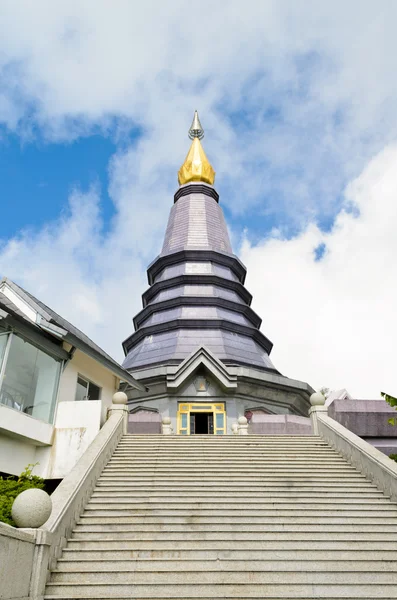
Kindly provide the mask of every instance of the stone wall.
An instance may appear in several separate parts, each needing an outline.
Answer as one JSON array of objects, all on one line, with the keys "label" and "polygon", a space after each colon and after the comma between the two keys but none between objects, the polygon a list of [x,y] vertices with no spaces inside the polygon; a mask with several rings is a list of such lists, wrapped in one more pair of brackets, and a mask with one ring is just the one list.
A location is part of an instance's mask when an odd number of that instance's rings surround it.
[{"label": "stone wall", "polygon": [[35,544],[35,537],[34,533],[25,532],[0,522],[0,600],[28,600],[29,596],[30,581],[33,563]]},{"label": "stone wall", "polygon": [[271,415],[257,413],[259,414],[254,414],[253,420],[249,424],[248,433],[252,435],[312,435],[312,428],[310,418],[303,417],[296,415]]},{"label": "stone wall", "polygon": [[395,409],[391,407],[383,400],[372,400],[336,399],[328,406],[328,413],[330,417],[386,454],[397,453],[397,427],[389,424],[388,419],[397,417],[397,413]]}]

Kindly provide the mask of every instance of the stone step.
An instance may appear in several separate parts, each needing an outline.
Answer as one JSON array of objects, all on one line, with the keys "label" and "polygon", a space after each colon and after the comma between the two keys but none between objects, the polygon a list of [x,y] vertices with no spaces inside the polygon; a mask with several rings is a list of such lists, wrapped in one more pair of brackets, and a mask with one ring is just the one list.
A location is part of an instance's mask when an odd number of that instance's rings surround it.
[{"label": "stone step", "polygon": [[110,460],[105,470],[122,469],[127,469],[137,471],[144,469],[148,470],[165,469],[169,470],[178,469],[183,470],[187,469],[191,470],[204,468],[209,471],[219,471],[225,468],[231,468],[247,470],[267,470],[271,467],[277,467],[277,469],[307,469],[310,463],[310,468],[322,469],[354,469],[344,461],[334,459],[312,460],[279,460],[265,459],[255,460],[249,459],[249,465],[245,459],[240,462],[233,460],[216,460],[210,461],[201,455],[200,457],[192,457],[190,461],[185,458],[179,461],[175,460],[159,460],[155,461],[133,460]]},{"label": "stone step", "polygon": [[221,539],[200,541],[196,540],[168,540],[162,539],[157,542],[141,540],[122,540],[118,538],[115,540],[86,538],[82,539],[68,539],[68,549],[105,550],[119,551],[123,550],[134,551],[149,551],[154,554],[160,551],[177,551],[184,552],[188,550],[197,551],[215,550],[238,551],[250,551],[267,550],[278,551],[290,550],[295,551],[308,549],[308,541],[311,550],[345,550],[354,551],[359,550],[396,552],[397,548],[397,540],[394,534],[387,536],[380,534],[364,534],[352,536],[349,532],[341,533],[333,533],[331,537],[327,531],[320,533],[301,533],[292,540],[289,533],[282,536],[278,534],[262,536],[259,541],[258,536],[251,540],[239,540]]},{"label": "stone step", "polygon": [[139,439],[121,440],[118,446],[119,449],[124,447],[149,448],[154,449],[172,447],[178,448],[187,447],[191,449],[199,447],[211,448],[238,447],[281,447],[279,448],[300,447],[306,449],[319,446],[329,448],[328,444],[319,437],[296,437],[288,438],[288,436],[281,437],[263,436],[251,436],[245,437],[235,436],[191,436],[187,437],[177,435],[175,436],[162,436],[156,439]]},{"label": "stone step", "polygon": [[257,473],[257,471],[250,473],[244,471],[239,473],[234,472],[208,473],[204,471],[199,474],[192,472],[186,474],[176,473],[161,473],[157,472],[148,474],[143,473],[129,474],[127,469],[125,473],[112,474],[104,471],[100,477],[100,481],[107,481],[111,480],[120,481],[148,481],[146,479],[162,481],[167,480],[172,481],[198,483],[202,481],[209,482],[244,481],[267,482],[284,480],[288,477],[297,481],[302,480],[309,480],[341,483],[341,481],[359,481],[363,482],[367,481],[364,476],[351,468],[347,473],[342,472],[332,473],[328,473],[324,470],[315,472],[309,470],[303,471],[282,471]]},{"label": "stone step", "polygon": [[209,459],[213,460],[222,459],[242,460],[247,458],[247,454],[251,458],[256,460],[269,458],[280,459],[289,459],[293,460],[305,457],[311,460],[322,459],[344,459],[341,455],[330,449],[322,449],[303,452],[302,450],[289,450],[283,453],[278,450],[266,449],[250,450],[246,452],[242,452],[241,450],[225,449],[220,452],[219,449],[212,451],[197,451],[185,449],[181,449],[173,451],[169,450],[168,451],[160,450],[158,453],[150,454],[146,451],[129,450],[117,451],[113,454],[112,459],[123,460],[164,460],[173,459],[178,460],[205,456]]},{"label": "stone step", "polygon": [[297,558],[291,560],[275,558],[265,560],[232,560],[228,559],[218,560],[160,560],[156,559],[148,560],[136,560],[132,561],[127,559],[97,560],[83,560],[59,559],[56,572],[144,572],[148,573],[180,571],[185,572],[243,572],[292,572],[296,571],[311,572],[341,571],[346,572],[384,572],[397,573],[397,562],[392,560],[389,555],[388,560],[377,560],[372,558],[365,560],[356,558],[343,561],[336,559],[317,559],[312,560]]},{"label": "stone step", "polygon": [[240,444],[226,445],[221,446],[218,442],[217,444],[211,445],[207,444],[203,445],[183,446],[184,445],[172,446],[166,444],[139,446],[119,446],[112,456],[138,456],[144,459],[152,459],[156,457],[169,456],[200,456],[204,455],[213,456],[234,456],[238,457],[275,455],[276,457],[301,456],[343,456],[336,450],[330,446],[326,445],[316,445],[310,446],[303,444],[284,445],[276,443],[257,445],[248,444],[244,445]]},{"label": "stone step", "polygon": [[129,461],[138,461],[151,462],[161,460],[172,460],[179,461],[185,459],[191,459],[204,456],[213,461],[220,460],[224,461],[233,460],[240,462],[247,459],[247,455],[253,460],[300,460],[304,457],[310,460],[343,460],[343,457],[332,450],[319,450],[310,452],[294,451],[283,452],[268,450],[251,450],[247,453],[236,450],[234,451],[230,450],[224,451],[202,452],[183,450],[172,452],[166,452],[160,450],[158,454],[150,454],[149,456],[147,451],[143,452],[139,451],[125,451],[121,452],[117,451],[112,455],[112,460]]},{"label": "stone step", "polygon": [[[273,518],[269,518],[253,515],[236,517],[231,521],[230,517],[218,516],[188,515],[177,516],[174,514],[161,517],[147,515],[143,519],[141,515],[116,517],[112,516],[105,517],[85,516],[81,516],[76,526],[99,525],[105,528],[109,525],[119,525],[123,527],[127,527],[133,525],[143,530],[156,527],[162,530],[173,526],[206,527],[210,528],[215,525],[229,526],[235,530],[241,528],[248,526],[260,526],[265,525],[279,531],[280,525],[274,522]],[[393,531],[397,524],[396,519],[384,519],[376,516],[358,521],[364,530],[371,528],[378,528],[379,524],[387,526],[387,531]],[[329,524],[330,532],[338,528],[338,523],[329,523],[326,518],[319,519],[314,523],[312,519],[300,519],[297,524],[293,518],[289,522],[288,527],[298,528],[303,528],[307,525],[309,529],[317,530],[319,526],[323,524],[323,521]],[[356,529],[356,524],[349,519],[342,519],[343,526],[348,531]]]},{"label": "stone step", "polygon": [[328,532],[339,531],[347,531],[351,532],[360,531],[386,532],[397,533],[397,520],[376,518],[360,521],[359,519],[351,520],[339,519],[329,524],[326,518],[319,519],[314,522],[309,520],[297,519],[292,518],[280,523],[275,523],[273,519],[264,520],[260,522],[257,521],[251,524],[249,522],[241,523],[236,522],[222,523],[214,521],[213,523],[201,522],[199,518],[193,523],[188,516],[183,523],[146,523],[139,522],[133,523],[102,523],[76,524],[73,531],[80,532],[143,532],[161,533],[178,532],[185,532],[187,536],[192,532],[212,532],[216,531],[223,532],[227,531],[232,532],[241,531],[247,532],[278,531],[322,531],[325,525],[329,525]]},{"label": "stone step", "polygon": [[157,564],[177,560],[183,570],[186,563],[190,561],[229,561],[256,560],[263,561],[282,560],[286,561],[295,560],[306,560],[315,561],[332,560],[341,562],[346,561],[364,561],[373,560],[377,563],[381,561],[391,561],[390,551],[384,550],[367,550],[359,548],[354,550],[328,549],[313,549],[287,550],[281,549],[277,550],[277,559],[274,550],[269,549],[257,550],[248,549],[244,550],[213,550],[183,549],[177,550],[171,549],[157,550],[154,558],[152,550],[140,550],[118,549],[116,555],[114,550],[88,550],[64,548],[62,561],[117,561],[144,561],[150,564],[153,560]]},{"label": "stone step", "polygon": [[183,447],[192,449],[198,446],[209,447],[227,447],[232,448],[249,446],[256,447],[272,446],[279,444],[282,448],[294,446],[300,446],[304,448],[321,447],[331,448],[321,437],[313,436],[309,437],[297,436],[290,438],[284,435],[284,439],[265,435],[259,436],[248,435],[248,437],[220,436],[190,436],[190,439],[180,435],[174,436],[163,436],[157,440],[151,439],[121,439],[118,446],[118,450],[128,445],[128,447],[133,446],[138,448],[145,447],[158,448],[159,446],[164,447]]},{"label": "stone step", "polygon": [[[127,595],[119,596],[100,595],[96,594],[88,596],[75,593],[72,596],[68,595],[68,591],[62,588],[61,588],[56,595],[45,595],[43,600],[82,600],[86,599],[93,600],[126,600],[131,599],[131,595]],[[266,598],[266,600],[302,600],[302,595],[297,595],[293,596],[289,595],[278,596],[277,598],[268,596],[261,595],[260,598]],[[374,597],[366,595],[360,595],[360,597],[343,596],[347,600],[374,600]],[[340,600],[342,596],[336,597],[327,595],[322,597],[327,600]],[[207,598],[189,595],[192,600],[208,600],[208,596]],[[396,600],[394,596],[381,596],[382,600]],[[150,597],[146,596],[144,600],[164,600],[158,597]],[[249,598],[246,596],[239,596],[237,600],[250,600],[254,597]],[[224,600],[231,600],[231,596],[223,596]],[[140,599],[133,599],[136,600],[143,600],[142,596]],[[316,596],[316,598],[321,598],[320,596]]]},{"label": "stone step", "polygon": [[[169,506],[168,510],[162,507],[154,509],[136,507],[133,509],[105,509],[93,508],[88,505],[83,513],[86,516],[116,517],[133,516],[141,516],[142,518],[148,516],[158,516],[165,517],[169,512]],[[334,511],[323,511],[319,517],[327,519],[330,524],[336,518],[342,519],[346,522],[350,522],[354,518],[358,519],[366,517],[376,518],[385,518],[390,517],[395,519],[395,513],[384,512],[381,517],[377,516],[375,511],[365,513],[358,511],[344,511],[343,516],[340,511],[336,510]],[[281,522],[288,518],[294,517],[300,519],[309,519],[313,523],[314,516],[312,511],[303,512],[297,507],[295,512],[276,510],[267,510],[255,509],[255,513],[259,516],[271,518],[276,522]],[[209,516],[227,516],[233,518],[247,515],[247,510],[245,506],[243,509],[223,509],[219,514],[219,510],[199,508],[193,514],[189,515],[192,520],[196,516],[204,517]],[[185,514],[183,510],[179,510],[179,514]]]},{"label": "stone step", "polygon": [[360,505],[341,502],[336,503],[312,502],[304,504],[291,501],[275,503],[263,501],[239,501],[232,498],[219,499],[211,501],[207,499],[199,499],[195,501],[181,501],[165,499],[158,501],[149,497],[146,501],[125,499],[124,500],[116,498],[111,501],[102,501],[98,499],[93,499],[86,505],[86,510],[133,510],[149,510],[166,509],[180,511],[182,507],[184,511],[197,510],[203,511],[231,510],[247,510],[248,503],[251,510],[259,510],[263,514],[269,510],[269,516],[288,516],[288,511],[311,515],[313,511],[320,511],[329,516],[336,516],[343,512],[345,516],[370,516],[373,511],[379,512],[384,516],[389,516],[397,518],[397,506],[380,500],[365,504],[364,510]]},{"label": "stone step", "polygon": [[269,465],[260,469],[240,469],[236,471],[229,469],[186,469],[182,470],[168,469],[165,466],[151,469],[135,469],[127,466],[122,468],[106,467],[101,474],[101,478],[120,477],[128,479],[133,477],[145,479],[149,478],[163,478],[165,477],[178,480],[196,481],[201,478],[206,481],[213,481],[219,478],[220,482],[225,481],[228,474],[232,481],[250,479],[259,480],[262,478],[273,478],[277,481],[286,477],[301,478],[303,477],[317,479],[322,477],[327,481],[338,480],[339,477],[346,479],[366,481],[365,477],[359,472],[349,465],[336,468],[329,468],[320,467],[312,470],[309,466],[293,467],[281,467],[272,470]]},{"label": "stone step", "polygon": [[135,481],[114,483],[107,481],[101,481],[97,483],[95,491],[108,491],[117,493],[121,491],[151,492],[154,490],[169,493],[177,493],[180,491],[197,491],[208,494],[213,492],[218,493],[241,491],[242,489],[248,492],[255,491],[268,492],[273,494],[290,492],[293,493],[307,493],[311,494],[312,492],[338,495],[343,493],[364,494],[374,494],[386,497],[383,492],[377,489],[376,486],[368,481],[356,481],[349,483],[312,482],[308,483],[304,481],[294,482],[292,486],[290,481],[280,481],[276,483],[265,483],[260,480],[247,485],[213,482],[207,482],[205,487],[194,483],[185,482],[184,484],[177,487],[161,480],[159,483],[149,483]]},{"label": "stone step", "polygon": [[214,445],[172,446],[166,444],[139,446],[119,446],[112,456],[138,456],[145,460],[165,456],[199,456],[206,455],[215,457],[230,456],[240,457],[255,456],[265,456],[270,455],[278,457],[301,456],[330,456],[338,457],[342,456],[338,451],[327,445],[316,446],[310,446],[301,444],[297,445],[285,445],[274,443],[270,443],[266,445],[244,445],[238,444],[220,446],[219,443]]},{"label": "stone step", "polygon": [[140,477],[144,478],[151,477],[165,477],[173,479],[188,479],[201,478],[206,481],[213,480],[218,477],[225,479],[228,472],[232,482],[235,479],[242,480],[251,478],[258,479],[264,477],[284,478],[287,477],[307,477],[316,478],[321,477],[328,478],[336,478],[341,477],[365,480],[364,476],[347,464],[346,466],[329,469],[321,467],[312,469],[307,466],[297,467],[285,467],[274,470],[269,466],[258,469],[242,469],[236,472],[223,469],[186,469],[177,471],[163,467],[156,469],[136,469],[127,467],[121,468],[111,468],[106,467],[103,471],[101,477]]},{"label": "stone step", "polygon": [[[286,434],[288,435],[280,434],[272,434],[266,435],[258,434],[254,434],[250,437],[253,439],[270,439],[268,438],[277,439],[316,439],[322,440],[322,438],[317,437],[310,434],[306,435]],[[122,436],[121,440],[135,440],[156,439],[161,440],[165,438],[161,433],[151,434],[137,434],[127,433]],[[173,436],[167,436],[167,439],[180,439],[180,436],[184,440],[189,438],[181,436],[175,435]],[[200,435],[199,439],[212,439],[215,437],[212,435]],[[228,434],[226,437],[230,439],[235,439],[234,435]]]},{"label": "stone step", "polygon": [[235,475],[215,477],[211,479],[196,476],[191,478],[185,477],[184,478],[161,476],[144,476],[140,475],[135,477],[109,476],[101,476],[97,483],[97,488],[104,486],[120,486],[125,484],[125,489],[144,487],[160,488],[172,486],[176,489],[183,488],[189,485],[194,486],[200,486],[204,489],[211,489],[220,485],[229,488],[251,488],[256,487],[270,489],[274,487],[283,487],[286,489],[298,490],[304,487],[314,488],[326,486],[332,488],[332,484],[338,485],[338,489],[354,487],[361,490],[361,486],[376,490],[377,488],[359,476],[350,477],[350,476],[329,477],[319,476],[310,477],[306,475],[297,475],[294,477],[270,476],[258,477],[254,476],[248,477],[239,477]]},{"label": "stone step", "polygon": [[314,436],[307,437],[303,436],[297,436],[293,437],[283,436],[285,438],[262,435],[258,436],[249,435],[248,437],[220,436],[210,436],[206,437],[198,436],[190,436],[190,440],[183,436],[178,435],[163,437],[156,439],[121,439],[117,448],[119,450],[125,447],[133,447],[140,448],[149,447],[158,449],[159,447],[166,448],[184,448],[193,449],[199,446],[204,447],[230,448],[247,447],[257,448],[264,447],[274,447],[278,444],[282,448],[287,448],[295,446],[310,449],[318,447],[332,448],[325,440],[320,437]]},{"label": "stone step", "polygon": [[114,489],[96,489],[91,496],[92,499],[112,499],[117,498],[122,499],[127,498],[131,499],[138,498],[143,498],[150,495],[153,498],[177,498],[194,500],[199,499],[237,498],[252,499],[259,498],[267,501],[282,502],[292,498],[297,499],[301,502],[329,502],[338,501],[356,503],[372,503],[378,501],[388,502],[388,498],[380,492],[364,492],[360,490],[355,492],[341,492],[337,493],[328,491],[317,492],[313,490],[311,493],[307,491],[280,491],[276,493],[270,493],[265,486],[262,490],[246,490],[243,486],[239,489],[230,491],[231,490],[216,491],[195,489],[194,491],[181,489],[165,490],[153,488],[144,490],[141,489],[137,490],[133,487],[128,490],[122,487]]},{"label": "stone step", "polygon": [[279,444],[281,448],[287,447],[291,445],[300,446],[307,448],[313,446],[322,446],[329,447],[327,443],[319,437],[313,436],[308,437],[304,436],[289,436],[253,435],[245,437],[228,435],[218,436],[210,435],[206,437],[201,435],[185,437],[181,435],[176,435],[172,436],[160,436],[157,438],[149,438],[139,437],[128,439],[121,439],[118,447],[129,446],[147,447],[154,448],[161,446],[163,448],[167,446],[186,447],[192,448],[198,446],[213,447],[238,446],[262,446]]},{"label": "stone step", "polygon": [[[146,451],[146,456],[150,456],[157,455],[161,453],[182,453],[185,451],[191,454],[201,452],[201,451],[214,454],[233,453],[246,454],[247,452],[254,453],[270,452],[274,453],[278,452],[280,456],[285,453],[314,454],[328,453],[329,454],[338,455],[338,451],[326,444],[295,443],[284,444],[276,441],[271,442],[253,443],[251,441],[225,444],[222,445],[219,441],[214,442],[186,444],[169,444],[163,442],[160,444],[146,444],[130,445],[120,444],[115,451],[115,454],[126,453],[139,453],[143,456]],[[147,451],[154,450],[154,453]]]},{"label": "stone step", "polygon": [[118,470],[138,472],[142,470],[154,471],[159,469],[170,471],[177,469],[183,472],[187,470],[191,471],[204,469],[209,472],[219,472],[226,468],[247,471],[267,471],[272,468],[284,470],[307,470],[311,469],[320,470],[351,470],[356,471],[354,467],[343,461],[333,460],[318,460],[314,461],[304,460],[288,460],[282,461],[268,459],[254,460],[248,459],[240,462],[223,460],[209,461],[202,457],[196,459],[175,461],[167,460],[163,460],[152,462],[125,460],[110,461],[104,470]]},{"label": "stone step", "polygon": [[[353,467],[345,463],[331,465],[327,465],[312,463],[309,467],[306,461],[299,465],[294,465],[287,462],[283,465],[268,464],[264,463],[258,466],[249,464],[241,465],[244,473],[254,473],[258,474],[265,473],[274,473],[276,466],[277,466],[277,473],[317,473],[321,472],[325,474],[340,473],[349,473],[356,472]],[[103,473],[113,473],[117,472],[134,474],[142,471],[148,473],[154,473],[163,472],[170,475],[174,473],[174,469],[166,464],[159,463],[153,466],[147,466],[144,464],[117,466],[109,465],[104,468]],[[222,465],[215,465],[207,467],[205,461],[201,462],[193,461],[177,468],[180,474],[194,474],[195,470],[201,473],[204,468],[206,474],[214,474],[225,471]]]},{"label": "stone step", "polygon": [[[56,595],[49,594],[44,596],[44,600],[82,600],[86,599],[93,600],[127,600],[132,598],[127,591],[125,595],[110,596],[102,591],[100,597],[98,592],[92,595],[90,591],[76,592],[69,596],[69,590],[64,588],[59,588]],[[330,596],[327,592],[327,596],[316,596],[317,599],[336,600],[343,598],[349,600],[374,600],[376,596],[363,595],[357,596]],[[266,598],[266,600],[302,600],[302,597],[309,598],[309,596],[302,596],[298,590],[298,595],[291,596],[291,593],[281,596],[265,596],[264,594],[255,597],[257,598]],[[208,597],[198,596],[190,594],[189,599],[196,600],[208,600]],[[382,600],[396,600],[395,596],[385,595],[379,596],[378,594],[377,598],[382,598]],[[255,596],[239,595],[238,600],[251,600]],[[164,597],[145,596],[145,600],[164,600]],[[223,596],[223,600],[231,600],[232,596]],[[143,600],[143,596],[133,600]],[[235,596],[233,600],[238,599]],[[173,598],[169,596],[168,598]]]},{"label": "stone step", "polygon": [[[328,500],[337,499],[371,501],[381,499],[390,501],[390,498],[375,488],[346,488],[341,487],[336,491],[331,488],[324,488],[320,486],[295,486],[291,487],[247,486],[243,485],[231,488],[227,486],[223,489],[214,487],[201,489],[201,498],[230,497],[249,497],[254,498],[259,497],[268,501],[275,499],[312,499],[316,501],[320,499]],[[92,497],[97,498],[110,496],[124,498],[145,497],[152,494],[158,497],[182,497],[186,498],[200,495],[200,488],[172,488],[161,486],[135,486],[133,484],[127,487],[116,486],[97,486],[94,491]]]},{"label": "stone step", "polygon": [[354,584],[374,584],[374,577],[377,584],[396,584],[396,577],[395,572],[380,572],[373,569],[365,572],[359,571],[353,572],[327,571],[288,571],[287,578],[284,572],[275,565],[273,571],[234,571],[230,572],[212,571],[201,572],[189,571],[148,572],[136,571],[123,572],[115,571],[111,573],[100,571],[86,571],[60,572],[56,570],[52,572],[51,584],[63,583],[88,584],[108,584],[110,574],[112,587],[118,584],[128,584],[134,587],[141,584],[148,586],[154,585],[167,587],[177,585],[185,586],[189,584],[195,586],[224,584],[229,585],[233,584],[240,586],[248,583],[250,588],[256,584],[266,585],[279,584],[287,579],[290,584],[308,584],[312,585],[337,583],[345,585]]},{"label": "stone step", "polygon": [[222,485],[228,483],[231,487],[252,486],[282,486],[292,488],[302,485],[311,486],[316,486],[334,482],[341,486],[348,487],[353,484],[357,487],[366,480],[359,473],[332,473],[327,476],[323,472],[319,473],[296,472],[254,473],[237,474],[233,471],[227,476],[228,471],[224,470],[221,474],[205,473],[201,475],[197,472],[189,474],[168,474],[164,472],[157,472],[149,473],[145,472],[137,473],[115,473],[103,472],[98,481],[99,485],[103,484],[121,486],[124,481],[127,486],[138,484],[142,486],[170,485],[178,489],[188,484],[197,486],[201,485],[203,490],[209,488],[210,484],[218,484]]},{"label": "stone step", "polygon": [[[259,524],[272,526],[279,531],[280,525],[286,528],[291,525],[301,526],[310,525],[316,530],[321,526],[328,523],[330,526],[341,525],[359,526],[362,524],[364,528],[371,526],[386,525],[392,527],[396,524],[396,520],[389,517],[382,518],[375,514],[371,517],[363,518],[359,516],[353,517],[335,516],[329,517],[320,515],[315,520],[309,516],[296,513],[294,515],[278,516],[271,516],[267,515],[263,516],[258,515],[256,520],[251,522],[254,527]],[[156,519],[155,515],[144,515],[140,513],[132,516],[123,514],[119,515],[110,512],[106,515],[102,515],[103,519],[113,519],[113,524],[116,524],[115,519],[120,523],[126,525],[127,519],[134,519],[137,525],[144,523],[150,525],[154,525],[149,519]],[[239,523],[240,519],[246,516],[247,512],[237,515],[231,519],[229,515],[221,515],[217,521],[215,517],[212,524],[232,524],[236,523],[236,530],[247,527],[248,523]],[[185,516],[185,522],[179,523],[186,526],[192,524],[197,524],[204,523],[208,524],[208,520],[216,515],[209,516],[198,513],[196,514]],[[166,513],[161,513],[157,518],[158,520],[167,521],[170,525],[174,524]],[[97,517],[97,513],[85,513],[88,515]],[[156,521],[154,526],[160,526]]]},{"label": "stone step", "polygon": [[[362,584],[358,583],[352,584],[346,590],[346,582],[340,581],[336,583],[328,583],[318,584],[307,582],[302,584],[282,583],[275,582],[264,587],[263,583],[257,584],[232,584],[228,583],[216,585],[212,583],[208,584],[194,585],[184,584],[171,586],[165,586],[161,584],[151,586],[131,584],[90,584],[86,586],[76,583],[48,584],[46,600],[65,598],[76,600],[83,598],[98,599],[150,599],[171,598],[201,600],[212,598],[234,599],[263,598],[276,600],[285,599],[289,600],[314,598],[319,599],[325,598],[328,600],[344,598],[358,600],[364,599],[373,600],[380,598],[384,600],[395,600],[395,583],[383,584],[381,588],[378,582]],[[342,580],[342,573],[338,579]]]},{"label": "stone step", "polygon": [[277,458],[284,458],[293,457],[298,458],[303,456],[314,457],[342,457],[343,455],[329,446],[315,446],[309,447],[302,445],[293,445],[285,446],[275,443],[266,445],[258,446],[247,445],[245,446],[240,445],[226,446],[221,447],[217,444],[213,446],[198,446],[188,447],[184,446],[172,447],[165,445],[138,447],[119,447],[111,457],[138,457],[144,460],[148,459],[161,458],[164,456],[176,457],[177,458],[185,456],[190,457],[196,456],[223,457],[231,457],[240,458],[249,456],[256,457],[260,457],[273,456]]},{"label": "stone step", "polygon": [[237,439],[230,436],[224,437],[218,437],[200,438],[196,436],[190,436],[190,440],[187,440],[181,436],[169,437],[167,435],[167,439],[163,436],[161,440],[121,440],[116,451],[133,448],[138,450],[147,448],[171,450],[185,448],[192,451],[199,447],[211,449],[225,449],[232,450],[238,448],[250,448],[254,449],[269,448],[274,448],[287,449],[297,447],[307,451],[319,449],[334,449],[320,437],[300,438],[297,437],[283,440],[276,438],[272,439],[267,436],[250,436],[245,438],[237,437]]},{"label": "stone step", "polygon": [[[286,495],[282,497],[276,495],[270,498],[265,494],[246,493],[242,490],[240,493],[216,495],[210,494],[204,495],[188,493],[177,495],[176,493],[172,495],[157,493],[142,494],[142,493],[133,494],[129,493],[112,494],[106,493],[93,493],[89,504],[129,504],[146,502],[153,503],[190,504],[193,503],[201,503],[216,505],[240,502],[242,501],[246,504],[269,504],[269,506],[279,505],[287,508],[295,498],[294,496]],[[339,497],[329,498],[319,495],[318,497],[301,495],[299,498],[299,505],[305,509],[312,505],[322,509],[317,505],[322,505],[326,508],[337,505],[343,509],[347,506],[355,507],[365,505],[366,509],[370,510],[375,506],[380,508],[380,510],[393,508],[397,511],[397,505],[391,503],[388,499],[381,496],[374,498],[347,498]],[[296,500],[293,505],[296,509]]]},{"label": "stone step", "polygon": [[165,436],[161,434],[147,434],[142,435],[132,434],[126,434],[121,438],[120,443],[140,443],[157,441],[160,443],[166,442],[185,443],[189,445],[193,443],[208,442],[215,440],[219,443],[226,441],[234,443],[236,441],[242,443],[249,443],[260,442],[270,440],[288,443],[302,441],[306,443],[312,442],[325,444],[322,438],[311,435],[281,435],[273,434],[265,435],[253,434],[248,437],[241,437],[230,434],[219,436],[210,435],[186,436],[177,435]]},{"label": "stone step", "polygon": [[274,452],[278,451],[280,455],[287,453],[299,452],[304,454],[312,452],[339,453],[334,449],[325,443],[321,443],[295,442],[285,443],[278,441],[255,442],[251,440],[245,441],[228,439],[228,441],[223,443],[217,439],[213,438],[205,443],[198,441],[179,443],[168,442],[163,439],[161,443],[127,444],[122,443],[117,447],[117,452],[135,452],[146,453],[148,456],[162,452],[176,452],[187,451],[191,453],[206,452],[212,453],[235,452],[239,452],[243,454],[250,452]]},{"label": "stone step", "polygon": [[[281,531],[260,531],[260,537],[253,531],[189,531],[188,542],[209,542],[213,543],[224,541],[237,542],[242,541],[253,542],[257,541],[264,542],[268,540],[273,541],[279,541],[286,540],[291,542],[316,539],[326,541],[331,535],[329,531],[324,531],[324,527],[316,532],[308,531],[292,532],[285,528]],[[73,535],[73,541],[83,541],[104,540],[120,542],[125,541],[135,541],[139,543],[145,541],[152,544],[157,543],[163,544],[177,541],[182,542],[187,539],[186,532],[130,532],[126,531],[94,532],[88,533],[75,531]],[[394,532],[384,531],[377,533],[368,532],[357,529],[354,533],[346,530],[332,532],[332,540],[369,541],[396,541]]]},{"label": "stone step", "polygon": [[234,450],[239,448],[243,451],[250,449],[255,450],[266,449],[283,451],[298,448],[302,449],[305,452],[312,450],[332,450],[332,448],[325,442],[316,438],[297,440],[298,439],[284,440],[276,439],[272,440],[268,438],[256,439],[251,436],[245,439],[228,437],[212,437],[206,440],[198,438],[193,439],[194,436],[190,436],[190,440],[184,440],[179,436],[172,439],[167,439],[163,438],[159,441],[148,441],[120,442],[117,449],[120,450],[148,450],[152,451],[163,450],[179,450],[186,448],[191,451],[199,449],[206,450]]}]

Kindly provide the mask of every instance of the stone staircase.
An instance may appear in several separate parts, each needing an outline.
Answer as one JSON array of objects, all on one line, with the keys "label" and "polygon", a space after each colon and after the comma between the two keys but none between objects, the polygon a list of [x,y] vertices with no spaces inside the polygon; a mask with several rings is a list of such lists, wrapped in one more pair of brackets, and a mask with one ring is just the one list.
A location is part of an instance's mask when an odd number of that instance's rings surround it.
[{"label": "stone staircase", "polygon": [[224,598],[309,599],[318,598],[397,599],[397,506],[318,437],[270,436],[139,436],[125,435],[101,476],[46,588],[46,599],[158,599],[162,598],[195,599]]}]

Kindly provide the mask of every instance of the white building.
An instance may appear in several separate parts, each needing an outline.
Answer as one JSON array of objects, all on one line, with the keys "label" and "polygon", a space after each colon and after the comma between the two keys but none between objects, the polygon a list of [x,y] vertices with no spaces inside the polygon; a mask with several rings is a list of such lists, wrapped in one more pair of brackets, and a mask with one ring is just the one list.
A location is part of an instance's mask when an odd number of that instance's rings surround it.
[{"label": "white building", "polygon": [[0,283],[0,473],[19,475],[29,463],[38,463],[33,472],[47,479],[61,479],[68,473],[94,438],[104,422],[113,395],[123,382],[144,392],[146,388],[79,330],[12,281],[5,277]]}]

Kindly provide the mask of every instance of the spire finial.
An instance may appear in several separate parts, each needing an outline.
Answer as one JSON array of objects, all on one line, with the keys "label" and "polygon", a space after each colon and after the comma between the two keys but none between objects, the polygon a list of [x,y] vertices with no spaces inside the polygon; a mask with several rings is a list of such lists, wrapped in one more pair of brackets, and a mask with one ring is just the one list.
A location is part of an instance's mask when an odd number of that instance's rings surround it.
[{"label": "spire finial", "polygon": [[200,141],[204,136],[204,131],[202,127],[199,119],[198,112],[196,109],[195,111],[192,123],[188,133],[189,138],[193,140],[194,138],[198,138]]},{"label": "spire finial", "polygon": [[193,140],[189,151],[183,164],[178,173],[178,179],[180,186],[193,181],[202,181],[211,185],[214,185],[215,175],[214,170],[208,160],[200,141],[204,136],[204,132],[199,119],[197,110],[196,109],[192,124],[189,130],[189,138]]}]

